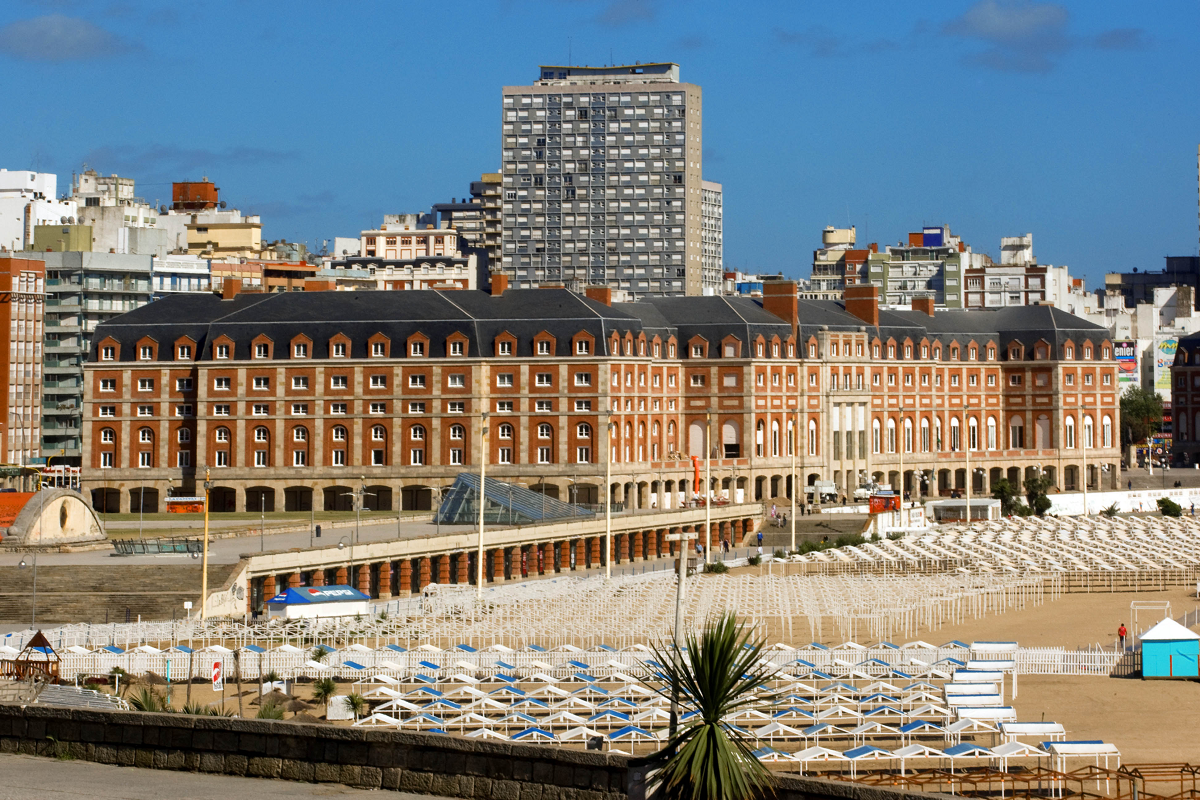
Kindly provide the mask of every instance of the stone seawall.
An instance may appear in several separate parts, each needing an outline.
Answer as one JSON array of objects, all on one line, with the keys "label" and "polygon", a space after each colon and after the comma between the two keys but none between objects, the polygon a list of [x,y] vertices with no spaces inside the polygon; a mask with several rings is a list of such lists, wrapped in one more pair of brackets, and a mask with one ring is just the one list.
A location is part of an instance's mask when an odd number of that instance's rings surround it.
[{"label": "stone seawall", "polygon": [[[481,740],[451,736],[284,722],[170,714],[103,711],[0,704],[0,752],[72,758],[124,766],[342,784],[352,787],[393,790],[458,798],[508,800],[645,800],[643,759],[545,746]],[[782,776],[777,787],[777,800],[912,800],[930,795],[817,779]]]}]

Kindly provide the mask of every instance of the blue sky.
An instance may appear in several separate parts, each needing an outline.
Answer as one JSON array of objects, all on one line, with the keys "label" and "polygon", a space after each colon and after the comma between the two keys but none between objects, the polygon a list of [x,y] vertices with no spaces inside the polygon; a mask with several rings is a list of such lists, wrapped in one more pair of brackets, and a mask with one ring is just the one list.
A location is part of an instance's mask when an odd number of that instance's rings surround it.
[{"label": "blue sky", "polygon": [[500,86],[532,82],[541,63],[676,60],[685,80],[704,87],[704,176],[725,183],[726,268],[806,275],[823,226],[857,224],[861,241],[895,242],[923,224],[948,223],[977,250],[998,256],[999,236],[1032,233],[1042,263],[1068,264],[1094,288],[1107,270],[1162,268],[1162,256],[1197,254],[1197,144],[1200,140],[1200,5],[1194,3],[978,1],[717,3],[700,0],[469,0],[448,4],[265,2],[148,3],[137,0],[9,0],[0,6],[0,87],[9,100],[0,143],[0,166],[58,172],[62,190],[81,165],[136,178],[141,197],[169,203],[170,181],[210,176],[231,204],[264,217],[264,238],[319,242],[378,224],[381,214],[418,210],[463,194],[479,173],[499,169]]}]

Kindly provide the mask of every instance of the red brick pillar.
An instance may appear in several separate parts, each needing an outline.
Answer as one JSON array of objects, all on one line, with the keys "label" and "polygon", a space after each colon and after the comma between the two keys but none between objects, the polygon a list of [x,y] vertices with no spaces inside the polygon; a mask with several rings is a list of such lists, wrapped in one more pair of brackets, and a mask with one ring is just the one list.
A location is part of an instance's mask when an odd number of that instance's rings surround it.
[{"label": "red brick pillar", "polygon": [[493,569],[492,574],[492,578],[493,582],[502,582],[506,580],[504,568],[505,562],[505,550],[502,548],[493,551],[492,560]]},{"label": "red brick pillar", "polygon": [[618,541],[618,545],[619,561],[623,563],[630,560],[631,546],[631,541],[633,534],[626,533],[619,536]]},{"label": "red brick pillar", "polygon": [[746,537],[748,537],[755,532],[754,530],[755,524],[754,520],[749,518],[743,519],[743,544]]},{"label": "red brick pillar", "polygon": [[733,535],[730,541],[731,546],[737,546],[741,541],[743,537],[743,520],[739,519],[733,521],[732,526]]},{"label": "red brick pillar", "polygon": [[602,537],[592,537],[590,540],[590,552],[587,566],[590,568],[601,565],[601,559]]},{"label": "red brick pillar", "polygon": [[370,572],[368,564],[358,565],[358,589],[365,594],[370,595]]},{"label": "red brick pillar", "polygon": [[390,597],[392,593],[391,586],[391,562],[385,561],[380,563],[379,568],[379,597],[386,598]]},{"label": "red brick pillar", "polygon": [[644,559],[643,543],[645,535],[643,531],[637,531],[632,534],[633,541],[632,544],[632,551],[631,556],[633,561],[640,561]]},{"label": "red brick pillar", "polygon": [[276,594],[276,583],[274,575],[268,575],[263,579],[262,590],[262,595],[264,603]]},{"label": "red brick pillar", "polygon": [[586,538],[581,538],[574,541],[576,557],[575,569],[579,570],[586,568],[587,561],[588,544]]},{"label": "red brick pillar", "polygon": [[721,523],[720,537],[716,546],[720,546],[720,541],[727,539],[732,543],[733,540],[732,535],[732,524],[728,521]]},{"label": "red brick pillar", "polygon": [[398,576],[398,585],[395,590],[395,594],[411,594],[412,578],[412,563],[410,559],[405,559],[400,561]]},{"label": "red brick pillar", "polygon": [[301,584],[301,576],[299,572],[293,572],[288,574],[287,583],[288,588],[298,588]]},{"label": "red brick pillar", "polygon": [[456,580],[458,584],[466,585],[470,582],[469,567],[469,560],[467,552],[461,552],[457,554],[456,573],[457,573]]},{"label": "red brick pillar", "polygon": [[572,544],[570,541],[563,541],[559,543],[558,554],[558,560],[559,562],[558,571],[565,572],[570,570],[570,555]]},{"label": "red brick pillar", "polygon": [[438,569],[438,584],[448,585],[451,581],[451,566],[449,553],[439,556]]},{"label": "red brick pillar", "polygon": [[348,580],[347,569],[344,565],[337,568],[335,577],[336,585],[348,585]]},{"label": "red brick pillar", "polygon": [[421,557],[418,562],[418,588],[423,590],[431,581],[431,566],[429,557]]},{"label": "red brick pillar", "polygon": [[[666,544],[668,554],[672,557],[676,555],[676,541],[667,541]],[[682,534],[682,529],[678,528],[670,528],[667,534]]]},{"label": "red brick pillar", "polygon": [[312,585],[316,587],[325,585],[325,570],[322,568],[317,568],[312,573]]}]

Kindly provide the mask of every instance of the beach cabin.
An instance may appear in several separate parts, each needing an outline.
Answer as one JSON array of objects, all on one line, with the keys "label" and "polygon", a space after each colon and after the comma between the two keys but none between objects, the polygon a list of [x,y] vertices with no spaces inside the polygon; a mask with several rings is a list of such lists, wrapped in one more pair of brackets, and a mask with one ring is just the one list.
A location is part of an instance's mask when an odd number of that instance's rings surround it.
[{"label": "beach cabin", "polygon": [[1200,678],[1200,635],[1167,617],[1141,635],[1142,678]]},{"label": "beach cabin", "polygon": [[269,618],[293,619],[323,617],[338,617],[368,614],[370,596],[347,585],[329,585],[331,586],[289,588],[271,598],[267,602]]}]

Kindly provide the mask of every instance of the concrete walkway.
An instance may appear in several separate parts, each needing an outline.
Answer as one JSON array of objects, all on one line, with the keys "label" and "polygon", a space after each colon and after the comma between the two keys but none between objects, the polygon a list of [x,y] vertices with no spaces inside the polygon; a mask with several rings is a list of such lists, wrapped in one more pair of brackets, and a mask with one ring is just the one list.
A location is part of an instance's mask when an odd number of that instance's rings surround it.
[{"label": "concrete walkway", "polygon": [[[375,791],[354,789],[334,784],[313,784],[290,781],[235,777],[188,772],[122,767],[83,761],[59,761],[53,758],[15,755],[0,755],[0,800],[9,800],[87,798],[91,800],[161,800],[165,797],[175,800],[213,800],[217,798],[255,798],[259,800],[290,800],[294,798],[327,798],[380,797]],[[402,800],[436,800],[429,796],[389,791],[387,797]]]}]

